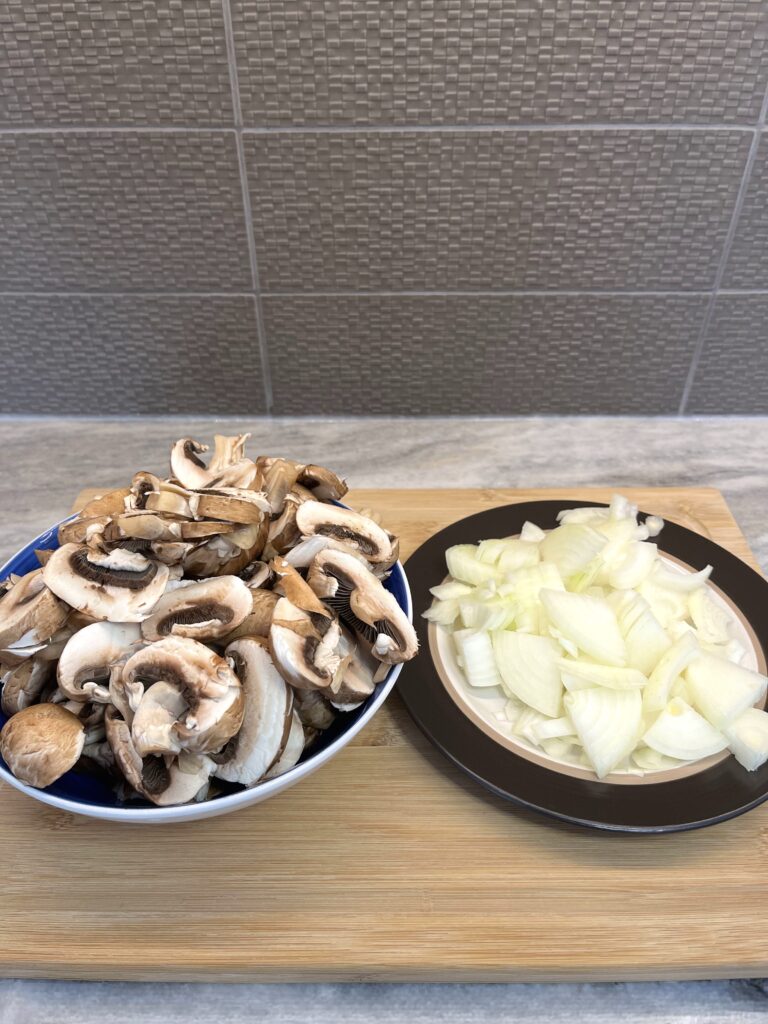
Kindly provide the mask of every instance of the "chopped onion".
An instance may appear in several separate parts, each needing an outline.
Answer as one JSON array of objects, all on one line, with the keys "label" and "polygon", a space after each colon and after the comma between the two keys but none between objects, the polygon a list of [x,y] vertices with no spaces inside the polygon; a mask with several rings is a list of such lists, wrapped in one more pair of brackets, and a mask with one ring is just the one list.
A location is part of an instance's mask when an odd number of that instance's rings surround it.
[{"label": "chopped onion", "polygon": [[754,708],[748,708],[731,723],[725,731],[731,750],[739,763],[749,771],[754,771],[765,763],[768,759],[768,715],[765,711]]},{"label": "chopped onion", "polygon": [[562,687],[557,661],[560,651],[559,645],[550,638],[510,631],[497,631],[492,634],[493,648],[497,667],[502,679],[505,690],[541,713],[556,718],[560,715]]},{"label": "chopped onion", "polygon": [[495,568],[477,560],[477,545],[457,545],[446,550],[446,562],[450,575],[455,579],[468,584],[478,585],[496,577],[497,573]]},{"label": "chopped onion", "polygon": [[725,610],[716,603],[705,588],[701,588],[690,594],[688,598],[688,610],[699,637],[704,642],[718,644],[726,644],[730,639],[729,624],[730,620]]},{"label": "chopped onion", "polygon": [[602,665],[587,661],[563,658],[559,658],[558,666],[562,672],[573,678],[585,680],[593,686],[598,685],[617,690],[632,689],[640,689],[648,682],[647,678],[640,672],[632,668],[620,668]]},{"label": "chopped onion", "polygon": [[561,577],[565,579],[584,569],[606,545],[606,538],[592,527],[585,525],[564,524],[550,532],[540,546],[542,560],[556,564]]},{"label": "chopped onion", "polygon": [[526,521],[523,525],[520,535],[520,540],[537,543],[543,540],[547,536],[541,528],[529,521]]},{"label": "chopped onion", "polygon": [[643,704],[645,714],[660,711],[667,705],[672,685],[675,680],[700,653],[695,636],[691,633],[684,633],[661,658],[648,680],[643,696]]},{"label": "chopped onion", "polygon": [[694,760],[710,756],[723,750],[727,745],[726,738],[681,698],[677,697],[671,700],[642,738],[646,745],[664,755],[683,760]]},{"label": "chopped onion", "polygon": [[639,690],[612,690],[599,687],[567,693],[564,703],[587,754],[599,778],[603,778],[632,752],[637,743],[642,722],[642,704]]},{"label": "chopped onion", "polygon": [[466,678],[470,685],[474,687],[493,687],[501,684],[501,679],[498,673],[490,636],[487,632],[476,632],[472,630],[462,630],[454,632],[453,636]]},{"label": "chopped onion", "polygon": [[446,600],[457,599],[472,594],[473,588],[468,585],[455,580],[450,580],[430,589],[430,593],[438,600]]},{"label": "chopped onion", "polygon": [[686,680],[695,707],[716,729],[725,729],[750,707],[765,699],[768,679],[761,674],[724,660],[704,651],[686,669]]},{"label": "chopped onion", "polygon": [[626,648],[613,611],[607,602],[590,596],[544,589],[539,593],[546,613],[556,628],[575,643],[582,651],[603,664],[622,666],[626,663]]}]

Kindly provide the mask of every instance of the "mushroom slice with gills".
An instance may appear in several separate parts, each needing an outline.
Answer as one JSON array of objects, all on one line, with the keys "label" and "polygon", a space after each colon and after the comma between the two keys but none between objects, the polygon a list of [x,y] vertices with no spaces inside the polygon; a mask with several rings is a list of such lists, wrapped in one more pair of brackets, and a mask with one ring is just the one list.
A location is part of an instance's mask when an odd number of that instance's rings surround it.
[{"label": "mushroom slice with gills", "polygon": [[184,559],[190,555],[197,545],[189,542],[182,542],[158,541],[156,542],[150,542],[148,552],[151,556],[169,567],[174,566],[180,566]]},{"label": "mushroom slice with gills", "polygon": [[158,601],[151,615],[142,623],[141,630],[144,638],[153,642],[171,634],[203,641],[216,640],[228,634],[242,623],[252,610],[252,594],[248,587],[235,575],[215,577],[168,591]]},{"label": "mushroom slice with gills", "polygon": [[130,508],[138,510],[142,510],[146,508],[146,499],[149,493],[160,491],[162,481],[155,475],[146,471],[140,471],[133,475],[129,495],[126,501],[126,508]]},{"label": "mushroom slice with gills", "polygon": [[74,634],[67,643],[58,662],[57,675],[59,688],[70,699],[84,702],[109,703],[111,699],[109,687],[111,668],[141,641],[141,632],[137,623],[120,623],[100,621],[87,626]]},{"label": "mushroom slice with gills", "polygon": [[332,725],[336,717],[336,712],[320,691],[315,690],[295,691],[295,701],[294,706],[305,729],[314,729],[320,731],[324,731]]},{"label": "mushroom slice with gills", "polygon": [[327,549],[317,555],[309,571],[308,584],[324,603],[335,610],[343,620],[371,644],[374,657],[387,664],[395,664],[409,660],[418,652],[418,642],[412,624],[395,599],[382,585],[381,581],[354,556],[345,552]]},{"label": "mushroom slice with gills", "polygon": [[58,549],[42,571],[47,586],[59,597],[73,607],[98,619],[114,622],[140,622],[150,613],[165,589],[169,576],[168,567],[141,554],[118,549],[104,553],[93,552],[84,545],[68,544]]},{"label": "mushroom slice with gills", "polygon": [[326,607],[306,581],[284,558],[277,556],[272,562],[270,566],[276,577],[274,589],[298,608],[304,611],[330,620],[334,618],[334,614]]},{"label": "mushroom slice with gills", "polygon": [[305,731],[298,714],[294,709],[291,720],[291,726],[286,744],[277,762],[265,775],[264,779],[270,779],[284,774],[296,765],[301,758],[305,745]]},{"label": "mushroom slice with gills", "polygon": [[41,660],[36,656],[24,661],[16,667],[5,673],[2,678],[2,694],[0,698],[0,706],[4,714],[10,717],[18,713],[25,708],[37,703],[53,675],[54,666],[52,662]]},{"label": "mushroom slice with gills", "polygon": [[249,591],[251,598],[251,610],[244,620],[236,627],[219,639],[219,643],[226,645],[242,637],[253,637],[268,638],[274,614],[275,607],[280,599],[278,594],[271,591],[254,589]]},{"label": "mushroom slice with gills", "polygon": [[349,509],[320,502],[306,502],[297,508],[296,523],[302,535],[306,537],[320,534],[331,538],[353,551],[360,554],[370,563],[391,562],[392,554],[392,541],[390,535],[373,520]]},{"label": "mushroom slice with gills", "polygon": [[63,626],[69,611],[47,584],[43,569],[36,569],[17,580],[0,599],[0,648],[7,648],[12,646],[31,647],[45,642]]},{"label": "mushroom slice with gills", "polygon": [[331,471],[324,467],[312,464],[303,466],[297,481],[312,492],[313,497],[324,502],[338,501],[349,491],[346,482]]},{"label": "mushroom slice with gills", "polygon": [[124,540],[136,539],[150,541],[182,541],[182,520],[173,520],[164,515],[144,510],[135,510],[115,516],[105,527],[103,535],[105,544],[116,544]]},{"label": "mushroom slice with gills", "polygon": [[380,663],[357,640],[351,630],[342,625],[339,651],[342,656],[342,663],[335,679],[326,695],[335,708],[342,711],[349,711],[355,709],[372,695],[376,686],[376,676]]},{"label": "mushroom slice with gills", "polygon": [[[122,669],[121,682],[124,691],[136,693],[139,684],[145,689],[136,707],[131,728],[139,753],[175,753],[177,748],[202,753],[220,750],[241,726],[243,714],[242,686],[226,660],[198,641],[182,637],[170,636],[146,647],[132,656]],[[175,689],[178,702],[172,700],[168,688]]]},{"label": "mushroom slice with gills", "polygon": [[292,723],[293,705],[293,692],[273,664],[266,643],[252,638],[244,638],[235,641],[226,648],[225,655],[231,662],[243,688],[244,700],[244,717],[240,730],[214,759],[217,763],[215,774],[218,778],[248,786],[254,785],[277,763],[288,741]]},{"label": "mushroom slice with gills", "polygon": [[85,737],[85,729],[77,717],[61,705],[47,703],[33,705],[23,709],[8,720],[0,733],[0,754],[14,776],[21,781],[36,788],[44,788],[49,786],[73,767],[82,753]]},{"label": "mushroom slice with gills", "polygon": [[195,754],[183,750],[168,768],[169,782],[167,788],[148,797],[159,806],[173,806],[199,800],[201,792],[206,789],[216,765],[212,759],[204,754]]}]

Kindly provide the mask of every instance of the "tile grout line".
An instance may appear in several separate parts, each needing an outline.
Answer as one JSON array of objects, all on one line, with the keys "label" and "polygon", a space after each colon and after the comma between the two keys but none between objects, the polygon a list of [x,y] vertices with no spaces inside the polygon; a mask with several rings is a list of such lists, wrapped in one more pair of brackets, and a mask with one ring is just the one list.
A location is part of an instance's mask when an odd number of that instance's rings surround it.
[{"label": "tile grout line", "polygon": [[686,414],[691,392],[701,359],[713,317],[717,299],[721,292],[722,284],[744,204],[758,150],[768,114],[768,86],[766,86],[758,120],[749,149],[731,217],[723,244],[712,290],[693,351],[678,410],[678,415],[682,416]]},{"label": "tile grout line", "polygon": [[[717,132],[755,132],[755,125],[742,124],[674,122],[542,122],[443,124],[383,124],[351,125],[347,124],[265,125],[243,126],[241,113],[233,125],[168,125],[160,124],[40,125],[0,126],[0,135],[100,134],[119,133],[186,133],[199,134],[240,132],[253,135],[278,134],[360,134],[473,133],[578,132],[582,131]],[[232,63],[230,67],[230,82],[233,93],[237,89],[237,98],[233,97],[233,111],[236,103],[239,112],[239,84],[236,79],[236,61],[232,39]],[[225,31],[231,24],[231,16],[225,19]],[[228,57],[230,52],[230,39],[228,35],[227,39]]]},{"label": "tile grout line", "polygon": [[266,410],[267,415],[271,416],[273,405],[273,395],[271,371],[261,298],[260,282],[251,203],[243,139],[242,113],[233,26],[230,0],[221,0],[222,7],[235,130],[235,137],[242,195],[243,208],[252,280],[254,311]]},{"label": "tile grout line", "polygon": [[711,293],[710,289],[675,290],[639,289],[632,290],[612,289],[498,289],[494,290],[457,288],[442,290],[358,290],[297,291],[286,291],[268,290],[261,294],[268,298],[332,298],[427,297],[479,297],[483,298],[514,297],[587,296],[602,297],[708,297]]}]

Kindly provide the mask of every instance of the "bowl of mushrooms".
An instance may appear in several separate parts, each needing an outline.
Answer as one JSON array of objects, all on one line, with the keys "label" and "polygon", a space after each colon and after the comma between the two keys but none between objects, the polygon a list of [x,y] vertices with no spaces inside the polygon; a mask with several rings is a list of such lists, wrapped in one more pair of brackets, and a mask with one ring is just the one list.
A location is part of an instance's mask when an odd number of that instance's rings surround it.
[{"label": "bowl of mushrooms", "polygon": [[384,702],[403,666],[417,652],[408,582],[398,558],[398,540],[370,515],[345,507],[346,483],[328,469],[282,458],[245,456],[246,435],[215,437],[215,449],[206,465],[206,447],[187,437],[173,445],[169,478],[138,471],[127,486],[93,499],[78,513],[33,540],[0,569],[0,683],[0,778],[47,805],[103,819],[150,823],[189,820],[217,815],[267,799],[319,768],[354,737]]}]

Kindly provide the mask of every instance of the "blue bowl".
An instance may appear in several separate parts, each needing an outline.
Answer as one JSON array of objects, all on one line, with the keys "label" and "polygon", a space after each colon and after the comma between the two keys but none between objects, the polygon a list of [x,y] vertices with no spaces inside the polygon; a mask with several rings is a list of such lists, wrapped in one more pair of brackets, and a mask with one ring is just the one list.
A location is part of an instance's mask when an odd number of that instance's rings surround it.
[{"label": "blue bowl", "polygon": [[[231,792],[222,793],[208,801],[171,807],[159,807],[139,799],[121,802],[107,784],[98,777],[71,770],[46,789],[35,789],[15,778],[0,757],[0,778],[15,788],[44,803],[68,811],[102,819],[146,823],[193,820],[225,813],[263,800],[292,785],[321,766],[351,740],[373,716],[391,691],[403,665],[394,665],[366,702],[353,711],[338,714],[331,728],[322,733],[298,764],[284,774],[247,789],[232,785]],[[0,581],[11,574],[24,575],[40,566],[35,550],[59,548],[58,533],[59,523],[42,533],[11,557],[0,569]],[[385,585],[412,622],[412,604],[407,578],[401,563],[397,561]],[[0,727],[8,718],[0,711]]]}]

